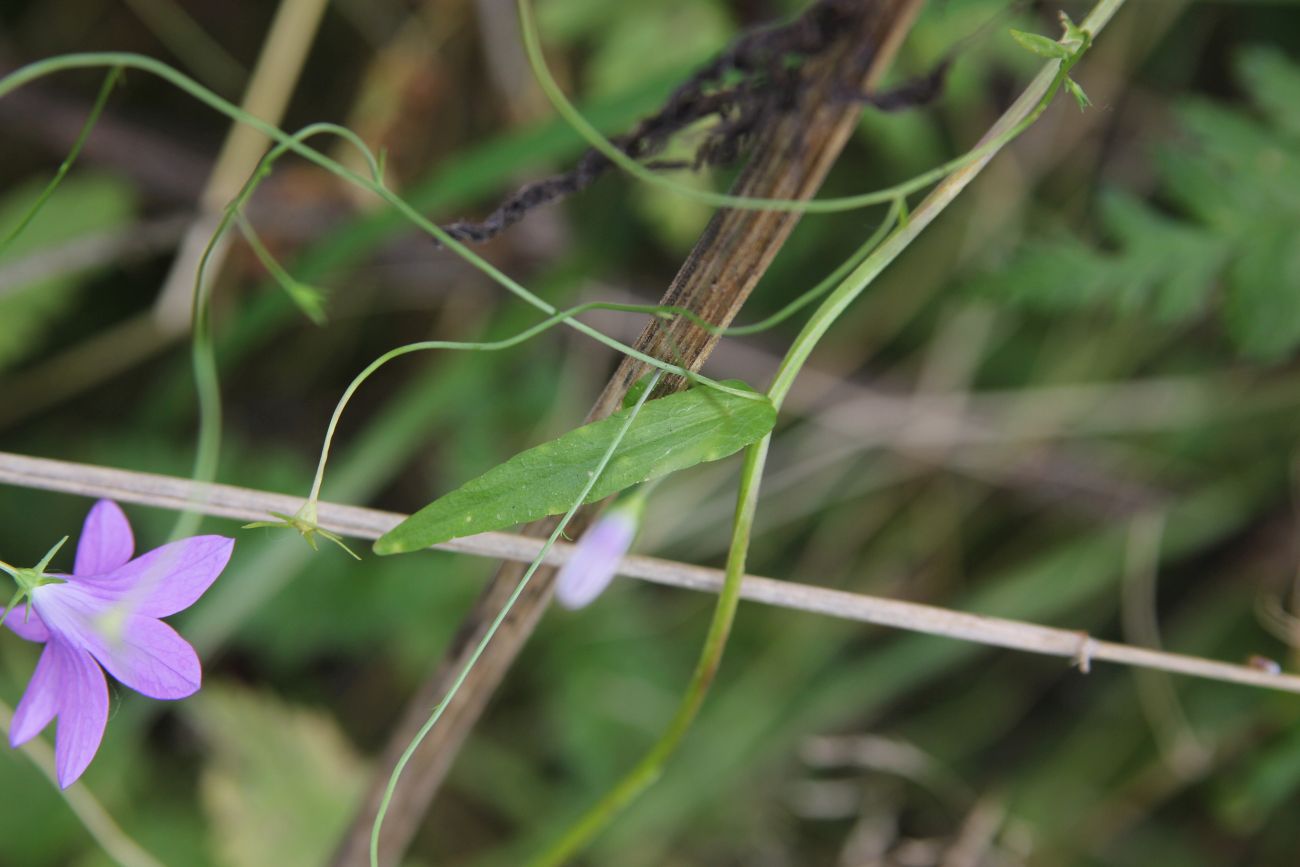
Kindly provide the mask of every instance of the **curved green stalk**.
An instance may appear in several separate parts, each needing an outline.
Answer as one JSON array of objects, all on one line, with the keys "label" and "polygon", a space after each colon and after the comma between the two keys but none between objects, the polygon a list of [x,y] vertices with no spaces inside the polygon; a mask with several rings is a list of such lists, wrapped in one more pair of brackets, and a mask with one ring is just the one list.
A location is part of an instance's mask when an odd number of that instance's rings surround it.
[{"label": "curved green stalk", "polygon": [[[347,404],[360,385],[380,367],[394,359],[413,352],[435,350],[498,351],[516,346],[568,319],[593,310],[640,313],[667,318],[682,316],[704,330],[717,335],[734,336],[753,334],[774,327],[840,284],[871,252],[895,224],[901,213],[901,203],[894,202],[885,220],[859,249],[815,286],[769,317],[749,325],[723,328],[708,322],[691,310],[673,305],[652,305],[593,302],[569,307],[511,337],[495,341],[473,342],[449,341],[424,341],[407,344],[389,351],[375,359],[353,379],[338,402],[328,424],[318,465],[305,508],[311,509],[319,499],[325,468],[336,427]],[[719,390],[734,394],[739,392],[727,386],[719,386]],[[308,524],[314,524],[314,518],[307,514]]]},{"label": "curved green stalk", "polygon": [[[472,342],[439,340],[421,341],[397,347],[379,356],[354,377],[337,403],[328,423],[318,464],[304,509],[297,517],[305,519],[309,529],[314,523],[314,509],[319,500],[324,475],[336,428],[346,407],[359,387],[382,366],[395,359],[415,352],[436,350],[497,351],[516,346],[571,318],[593,310],[639,313],[666,317],[682,315],[701,327],[714,333],[733,334],[739,329],[722,329],[702,319],[692,311],[671,305],[649,305],[590,302],[568,308],[507,338],[493,341]],[[820,284],[776,314],[759,323],[744,327],[744,333],[753,333],[776,324],[824,292]],[[837,284],[843,277],[841,272],[851,269],[861,257],[858,252],[837,269],[824,283]],[[724,385],[720,390],[735,394],[741,391]],[[257,526],[273,526],[266,522],[257,522]],[[296,526],[293,520],[288,520],[285,525]]]},{"label": "curved green stalk", "polygon": [[904,210],[903,199],[896,199],[891,203],[885,218],[877,228],[859,248],[814,287],[793,300],[779,311],[753,324],[731,327],[721,331],[724,336],[742,336],[760,332],[777,325],[835,288],[865,260],[902,218]]},{"label": "curved green stalk", "polygon": [[113,88],[122,75],[122,68],[115,67],[110,70],[82,127],[68,154],[58,168],[54,176],[17,224],[0,241],[0,255],[13,240],[24,231],[47,201],[75,162],[99,118]]},{"label": "curved green stalk", "polygon": [[[530,867],[558,867],[582,849],[625,807],[662,774],[664,766],[694,721],[720,664],[735,613],[744,574],[744,565],[769,438],[748,448],[741,476],[731,543],[721,591],[695,671],[671,721],[645,756],[555,843],[530,863]],[[968,184],[997,149],[981,148],[984,156],[952,174],[922,202],[917,211],[846,277],[809,319],[787,353],[767,395],[779,407],[816,344],[844,310]],[[1069,71],[1082,53],[1082,49],[1073,56],[1048,66],[991,132],[990,142],[1004,143],[1011,139],[998,129],[1008,122],[1011,130],[1022,130],[1042,113],[1068,77]],[[1098,33],[1125,0],[1100,0],[1082,26],[1089,35]],[[1030,96],[1043,76],[1051,76],[1036,102]]]},{"label": "curved green stalk", "polygon": [[[305,127],[268,152],[262,159],[236,196],[226,207],[199,260],[191,302],[191,355],[198,406],[199,427],[192,476],[195,481],[208,482],[215,480],[219,457],[222,417],[219,375],[210,320],[205,278],[208,263],[218,243],[262,180],[268,175],[275,160],[291,149],[290,144],[298,144],[312,136],[325,133],[338,135],[360,148],[377,181],[381,178],[379,165],[362,140],[353,132],[335,124],[317,123]],[[170,535],[173,540],[193,535],[203,518],[197,512],[184,511],[177,516]]]},{"label": "curved green stalk", "polygon": [[685,693],[673,717],[654,745],[630,772],[552,846],[530,863],[528,867],[558,867],[584,847],[611,819],[658,779],[666,762],[691,727],[713,681],[730,632],[739,599],[749,541],[757,505],[759,482],[770,442],[770,434],[746,449],[731,542],[725,569],[725,578],[701,653]]},{"label": "curved green stalk", "polygon": [[678,182],[655,172],[624,153],[590,123],[568,99],[552,75],[545,60],[536,23],[529,0],[516,0],[522,35],[528,59],[539,85],[558,114],[596,150],[620,168],[643,182],[663,188],[690,199],[718,207],[810,213],[835,213],[894,202],[929,187],[956,170],[994,153],[1029,127],[1035,118],[1030,118],[961,156],[899,184],[873,192],[837,198],[796,200],[737,196],[698,189]]},{"label": "curved green stalk", "polygon": [[571,519],[586,499],[662,375],[662,371],[656,371],[591,474],[585,487],[574,503],[561,519],[523,575],[516,587],[488,628],[443,698],[406,748],[393,770],[382,798],[372,828],[369,852],[371,867],[379,867],[378,850],[383,822],[402,772],[416,750],[444,713],[484,651]]},{"label": "curved green stalk", "polygon": [[[524,302],[549,315],[557,313],[556,307],[530,291],[418,212],[407,202],[380,183],[362,176],[324,154],[298,141],[278,128],[248,113],[177,70],[155,59],[128,52],[90,52],[65,55],[27,64],[0,79],[0,98],[22,86],[47,75],[66,70],[107,66],[137,69],[158,76],[207,106],[262,133],[291,151],[345,180],[378,196],[410,222]],[[591,326],[573,319],[565,319],[565,324],[606,346],[656,369],[714,388],[726,388],[715,381],[674,364],[667,363],[610,337]]]},{"label": "curved green stalk", "polygon": [[[360,385],[381,367],[390,361],[402,356],[416,352],[435,350],[498,351],[516,346],[572,317],[591,310],[612,310],[626,312],[656,313],[672,309],[643,305],[630,305],[593,302],[566,309],[510,337],[494,341],[472,342],[437,340],[416,342],[397,347],[379,356],[353,378],[336,405],[327,427],[320,457],[308,498],[310,504],[318,501],[326,465],[337,425],[346,406]],[[735,391],[726,386],[728,392]]]}]

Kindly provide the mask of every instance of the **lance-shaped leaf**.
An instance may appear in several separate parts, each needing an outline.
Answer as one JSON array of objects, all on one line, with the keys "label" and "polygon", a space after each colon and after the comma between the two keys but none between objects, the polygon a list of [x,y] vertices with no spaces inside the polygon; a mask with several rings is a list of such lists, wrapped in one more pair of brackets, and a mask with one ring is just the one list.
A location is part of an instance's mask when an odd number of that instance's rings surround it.
[{"label": "lance-shaped leaf", "polygon": [[[571,431],[558,438],[525,451],[426,506],[379,539],[373,550],[382,555],[411,551],[456,538],[507,527],[567,511],[579,497],[601,459],[623,425],[630,410],[625,408],[602,420]],[[775,425],[776,411],[770,401],[757,395],[751,398],[701,387],[659,398],[644,404],[584,502],[594,502],[636,484],[705,462],[726,457],[766,435]],[[747,388],[743,383],[728,382],[732,387]]]}]

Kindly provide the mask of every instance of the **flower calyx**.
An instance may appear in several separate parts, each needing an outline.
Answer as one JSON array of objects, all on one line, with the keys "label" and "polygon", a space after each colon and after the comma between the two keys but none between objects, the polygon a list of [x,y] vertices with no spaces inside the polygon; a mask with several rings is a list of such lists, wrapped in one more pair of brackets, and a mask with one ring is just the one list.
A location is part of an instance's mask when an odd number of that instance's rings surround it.
[{"label": "flower calyx", "polygon": [[318,551],[317,536],[332,542],[356,560],[362,560],[343,540],[339,535],[323,528],[317,522],[317,504],[315,500],[309,500],[292,516],[273,511],[268,513],[278,520],[272,521],[256,521],[243,525],[243,529],[266,528],[287,528],[298,532],[314,551]]},{"label": "flower calyx", "polygon": [[4,623],[10,613],[21,603],[26,602],[28,614],[30,614],[31,593],[42,585],[65,583],[66,579],[62,576],[48,574],[45,570],[56,554],[68,540],[69,536],[64,536],[45,554],[35,567],[25,568],[14,567],[0,560],[0,569],[14,579],[17,589],[13,597],[0,615],[0,624]]}]

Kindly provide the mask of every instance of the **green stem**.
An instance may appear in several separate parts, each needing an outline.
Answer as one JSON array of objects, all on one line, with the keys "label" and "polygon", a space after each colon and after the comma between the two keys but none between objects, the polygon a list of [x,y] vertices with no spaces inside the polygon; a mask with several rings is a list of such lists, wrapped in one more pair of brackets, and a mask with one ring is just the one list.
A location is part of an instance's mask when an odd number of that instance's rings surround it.
[{"label": "green stem", "polygon": [[776,325],[835,288],[879,246],[885,236],[899,222],[905,207],[903,199],[897,199],[892,202],[885,218],[867,240],[848,258],[814,287],[792,301],[776,313],[753,324],[728,328],[721,332],[724,336],[742,336],[760,332]]},{"label": "green stem", "polygon": [[88,116],[70,150],[52,178],[35,201],[16,225],[0,242],[0,255],[13,240],[23,232],[53,193],[77,159],[106,104],[108,98],[113,88],[122,75],[122,68],[115,67],[110,70],[100,90]]},{"label": "green stem", "polygon": [[[665,309],[648,305],[629,305],[594,302],[576,306],[560,312],[510,337],[495,341],[471,342],[435,340],[412,343],[395,348],[376,358],[353,379],[337,403],[327,427],[320,458],[308,498],[309,504],[318,501],[328,458],[337,425],[345,408],[358,388],[383,365],[399,357],[416,352],[437,350],[498,351],[515,346],[539,334],[572,317],[593,309],[654,313]],[[739,391],[723,386],[730,394]]]},{"label": "green stem", "polygon": [[759,484],[770,441],[769,435],[746,449],[735,518],[723,585],[702,651],[684,696],[668,726],[651,749],[632,770],[568,831],[559,841],[530,863],[530,867],[558,867],[575,854],[618,813],[658,779],[666,762],[690,728],[701,707],[716,674],[738,604],[752,526],[757,504]]},{"label": "green stem", "polygon": [[[316,123],[308,126],[290,136],[264,156],[233,200],[226,206],[199,259],[191,301],[191,356],[198,406],[199,428],[192,477],[195,481],[210,482],[215,480],[219,458],[222,418],[219,372],[210,321],[206,275],[208,264],[218,243],[233,222],[240,217],[243,208],[263,179],[268,175],[275,160],[307,138],[321,134],[338,135],[358,147],[378,181],[380,177],[378,164],[362,140],[350,130],[331,123]],[[179,514],[170,534],[172,540],[194,535],[203,517],[196,511],[184,511]]]},{"label": "green stem", "polygon": [[443,698],[409,744],[395,765],[382,798],[372,827],[369,851],[371,867],[379,867],[379,843],[383,822],[402,772],[421,743],[439,720],[466,680],[470,673],[555,543],[579,508],[584,503],[662,375],[662,371],[656,371],[590,475],[584,488],[573,504],[560,520],[520,580],[516,587],[473,650]]},{"label": "green stem", "polygon": [[648,168],[626,154],[595,128],[568,99],[552,75],[546,63],[535,18],[529,0],[516,0],[522,35],[528,59],[539,85],[558,114],[596,150],[620,168],[640,180],[693,200],[719,207],[810,213],[833,213],[864,208],[894,202],[930,186],[956,170],[995,152],[1032,125],[1032,119],[984,143],[972,151],[901,183],[868,193],[836,198],[805,200],[747,197],[702,190],[677,182]]},{"label": "green stem", "polygon": [[[737,606],[760,481],[771,435],[748,449],[741,474],[737,508],[722,588],[695,672],[670,723],[641,761],[588,811],[557,842],[531,863],[529,867],[558,867],[587,845],[613,818],[662,774],[664,766],[693,723],[718,669]],[[975,150],[983,155],[953,172],[920,205],[915,212],[870,255],[858,265],[813,314],[788,351],[767,395],[779,407],[817,342],[849,304],[941,213],[1002,146],[1036,119],[1045,110],[1078,59],[1079,55],[1048,65],[990,132],[989,143]],[[1100,31],[1125,0],[1100,0],[1081,27],[1094,35]],[[1039,88],[1046,75],[1046,87]]]},{"label": "green stem", "polygon": [[[533,293],[447,233],[382,184],[362,176],[324,154],[300,142],[276,127],[246,112],[177,70],[155,59],[128,52],[89,52],[64,55],[28,64],[0,79],[0,98],[22,86],[47,75],[66,70],[107,66],[137,69],[158,76],[213,109],[252,128],[340,178],[376,195],[406,219],[520,299],[548,315],[556,314],[558,309]],[[606,346],[656,369],[713,387],[724,388],[714,381],[679,366],[662,361],[608,336],[593,327],[572,319],[565,319],[566,325]]]},{"label": "green stem", "polygon": [[[898,214],[896,205],[887,219],[858,251],[815,287],[772,316],[752,325],[723,329],[704,320],[688,309],[670,305],[649,305],[591,302],[568,308],[510,337],[495,341],[471,342],[437,340],[416,342],[395,348],[376,358],[353,379],[336,405],[328,424],[318,465],[308,497],[308,504],[319,500],[325,469],[337,425],[346,406],[360,385],[389,361],[414,352],[437,350],[496,351],[514,347],[571,318],[593,310],[639,313],[662,316],[681,315],[711,333],[728,335],[756,333],[776,325],[836,285],[872,251]],[[752,393],[719,384],[718,390],[740,396],[753,397]]]}]

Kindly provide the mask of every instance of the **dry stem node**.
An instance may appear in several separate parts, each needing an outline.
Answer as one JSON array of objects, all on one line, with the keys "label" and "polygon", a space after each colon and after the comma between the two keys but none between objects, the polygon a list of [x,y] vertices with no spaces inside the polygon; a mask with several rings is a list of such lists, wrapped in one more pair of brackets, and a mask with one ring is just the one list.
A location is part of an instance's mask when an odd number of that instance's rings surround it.
[{"label": "dry stem node", "polygon": [[1079,631],[1080,640],[1078,648],[1073,660],[1073,665],[1079,669],[1080,673],[1088,675],[1091,671],[1091,664],[1097,648],[1097,643],[1087,632]]}]

